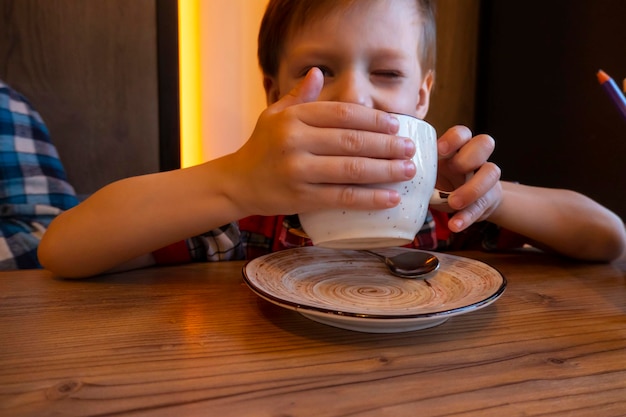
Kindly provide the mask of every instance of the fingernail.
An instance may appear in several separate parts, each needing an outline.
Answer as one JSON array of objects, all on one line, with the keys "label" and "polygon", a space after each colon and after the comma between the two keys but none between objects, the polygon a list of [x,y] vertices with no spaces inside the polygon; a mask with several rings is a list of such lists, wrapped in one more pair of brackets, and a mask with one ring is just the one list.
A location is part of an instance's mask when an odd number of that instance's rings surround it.
[{"label": "fingernail", "polygon": [[389,120],[391,133],[397,133],[399,130],[400,125],[399,120],[395,117],[390,115],[388,116]]},{"label": "fingernail", "polygon": [[445,141],[440,141],[437,143],[438,153],[441,155],[447,155],[447,154],[449,151],[449,144]]},{"label": "fingernail", "polygon": [[457,232],[463,230],[464,224],[464,222],[460,219],[455,219],[451,221],[451,222],[453,226],[453,230]]},{"label": "fingernail", "polygon": [[388,195],[388,201],[387,205],[389,208],[397,206],[400,202],[401,199],[400,194],[394,191],[390,191]]},{"label": "fingernail", "polygon": [[408,178],[412,178],[415,176],[416,172],[416,168],[415,164],[412,161],[408,160],[407,161],[403,161],[404,165],[404,169],[405,175]]},{"label": "fingernail", "polygon": [[405,139],[405,156],[409,157],[413,157],[416,151],[416,146],[413,140],[409,139]]}]

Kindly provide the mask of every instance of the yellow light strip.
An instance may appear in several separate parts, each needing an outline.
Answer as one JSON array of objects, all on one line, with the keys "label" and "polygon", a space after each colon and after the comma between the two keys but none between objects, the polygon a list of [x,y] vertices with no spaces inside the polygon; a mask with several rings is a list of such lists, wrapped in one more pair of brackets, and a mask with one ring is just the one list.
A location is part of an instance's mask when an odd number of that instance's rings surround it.
[{"label": "yellow light strip", "polygon": [[200,67],[200,55],[199,0],[178,0],[179,18],[179,33],[180,109],[181,139],[181,167],[188,167],[202,162],[201,119],[201,90]]}]

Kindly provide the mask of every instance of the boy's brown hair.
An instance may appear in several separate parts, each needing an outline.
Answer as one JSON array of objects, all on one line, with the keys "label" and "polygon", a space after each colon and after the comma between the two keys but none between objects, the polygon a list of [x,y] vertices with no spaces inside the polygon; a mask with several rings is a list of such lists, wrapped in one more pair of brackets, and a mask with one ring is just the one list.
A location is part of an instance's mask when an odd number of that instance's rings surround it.
[{"label": "boy's brown hair", "polygon": [[[317,17],[321,14],[340,7],[347,8],[357,1],[367,1],[365,0],[270,0],[261,23],[258,39],[258,59],[263,74],[270,76],[277,76],[279,64],[285,41],[297,28]],[[421,66],[424,73],[435,70],[436,52],[436,41],[435,0],[415,0],[419,12],[422,19],[422,40],[418,54]]]}]

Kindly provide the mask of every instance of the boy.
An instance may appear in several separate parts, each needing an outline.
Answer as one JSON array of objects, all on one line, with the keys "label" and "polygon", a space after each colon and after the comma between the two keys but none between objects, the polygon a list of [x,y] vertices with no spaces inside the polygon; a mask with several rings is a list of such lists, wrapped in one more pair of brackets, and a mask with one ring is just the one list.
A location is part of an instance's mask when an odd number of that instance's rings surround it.
[{"label": "boy", "polygon": [[[415,167],[408,159],[414,152],[413,144],[392,136],[397,127],[385,112],[409,113],[423,119],[428,109],[430,93],[434,79],[434,12],[431,0],[272,0],[268,6],[259,37],[259,55],[269,107],[261,116],[250,140],[237,152],[192,168],[127,179],[111,184],[53,222],[39,249],[42,264],[59,275],[76,277],[170,261],[236,259],[308,243],[290,231],[294,216],[275,216],[331,207],[382,208],[397,205],[399,196],[387,190],[360,188],[354,184],[394,182],[414,177]],[[501,182],[499,168],[487,160],[493,150],[494,140],[485,134],[473,137],[467,128],[456,127],[443,134],[437,145],[441,158],[437,188],[451,190],[449,209],[454,213],[446,224],[451,232],[459,233],[475,222],[485,220],[525,237],[527,241],[574,258],[607,261],[620,256],[626,245],[624,225],[616,215],[582,195],[565,190],[549,190]],[[429,250],[436,246],[432,220],[421,230],[416,246],[426,242]],[[464,180],[469,172],[476,172],[466,184]]]}]

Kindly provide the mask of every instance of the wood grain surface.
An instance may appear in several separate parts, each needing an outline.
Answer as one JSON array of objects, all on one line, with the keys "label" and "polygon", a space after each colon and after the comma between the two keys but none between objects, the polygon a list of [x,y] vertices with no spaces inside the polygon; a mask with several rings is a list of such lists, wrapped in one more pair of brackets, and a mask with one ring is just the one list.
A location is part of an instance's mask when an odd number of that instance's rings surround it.
[{"label": "wood grain surface", "polygon": [[130,176],[159,171],[159,138],[157,41],[155,0],[1,0],[0,5],[0,78],[25,95],[40,113],[46,123],[66,169],[69,181],[79,194],[89,194],[112,181]]},{"label": "wood grain surface", "polygon": [[486,262],[505,274],[509,287],[499,300],[485,309],[453,318],[438,327],[413,332],[381,335],[355,332],[322,325],[260,299],[244,284],[241,273],[244,262],[209,263],[149,269],[78,281],[57,279],[44,271],[0,272],[0,416],[185,416],[190,415],[243,416],[626,416],[626,261],[605,265],[579,264],[539,254],[491,254],[471,252],[459,254]]}]

